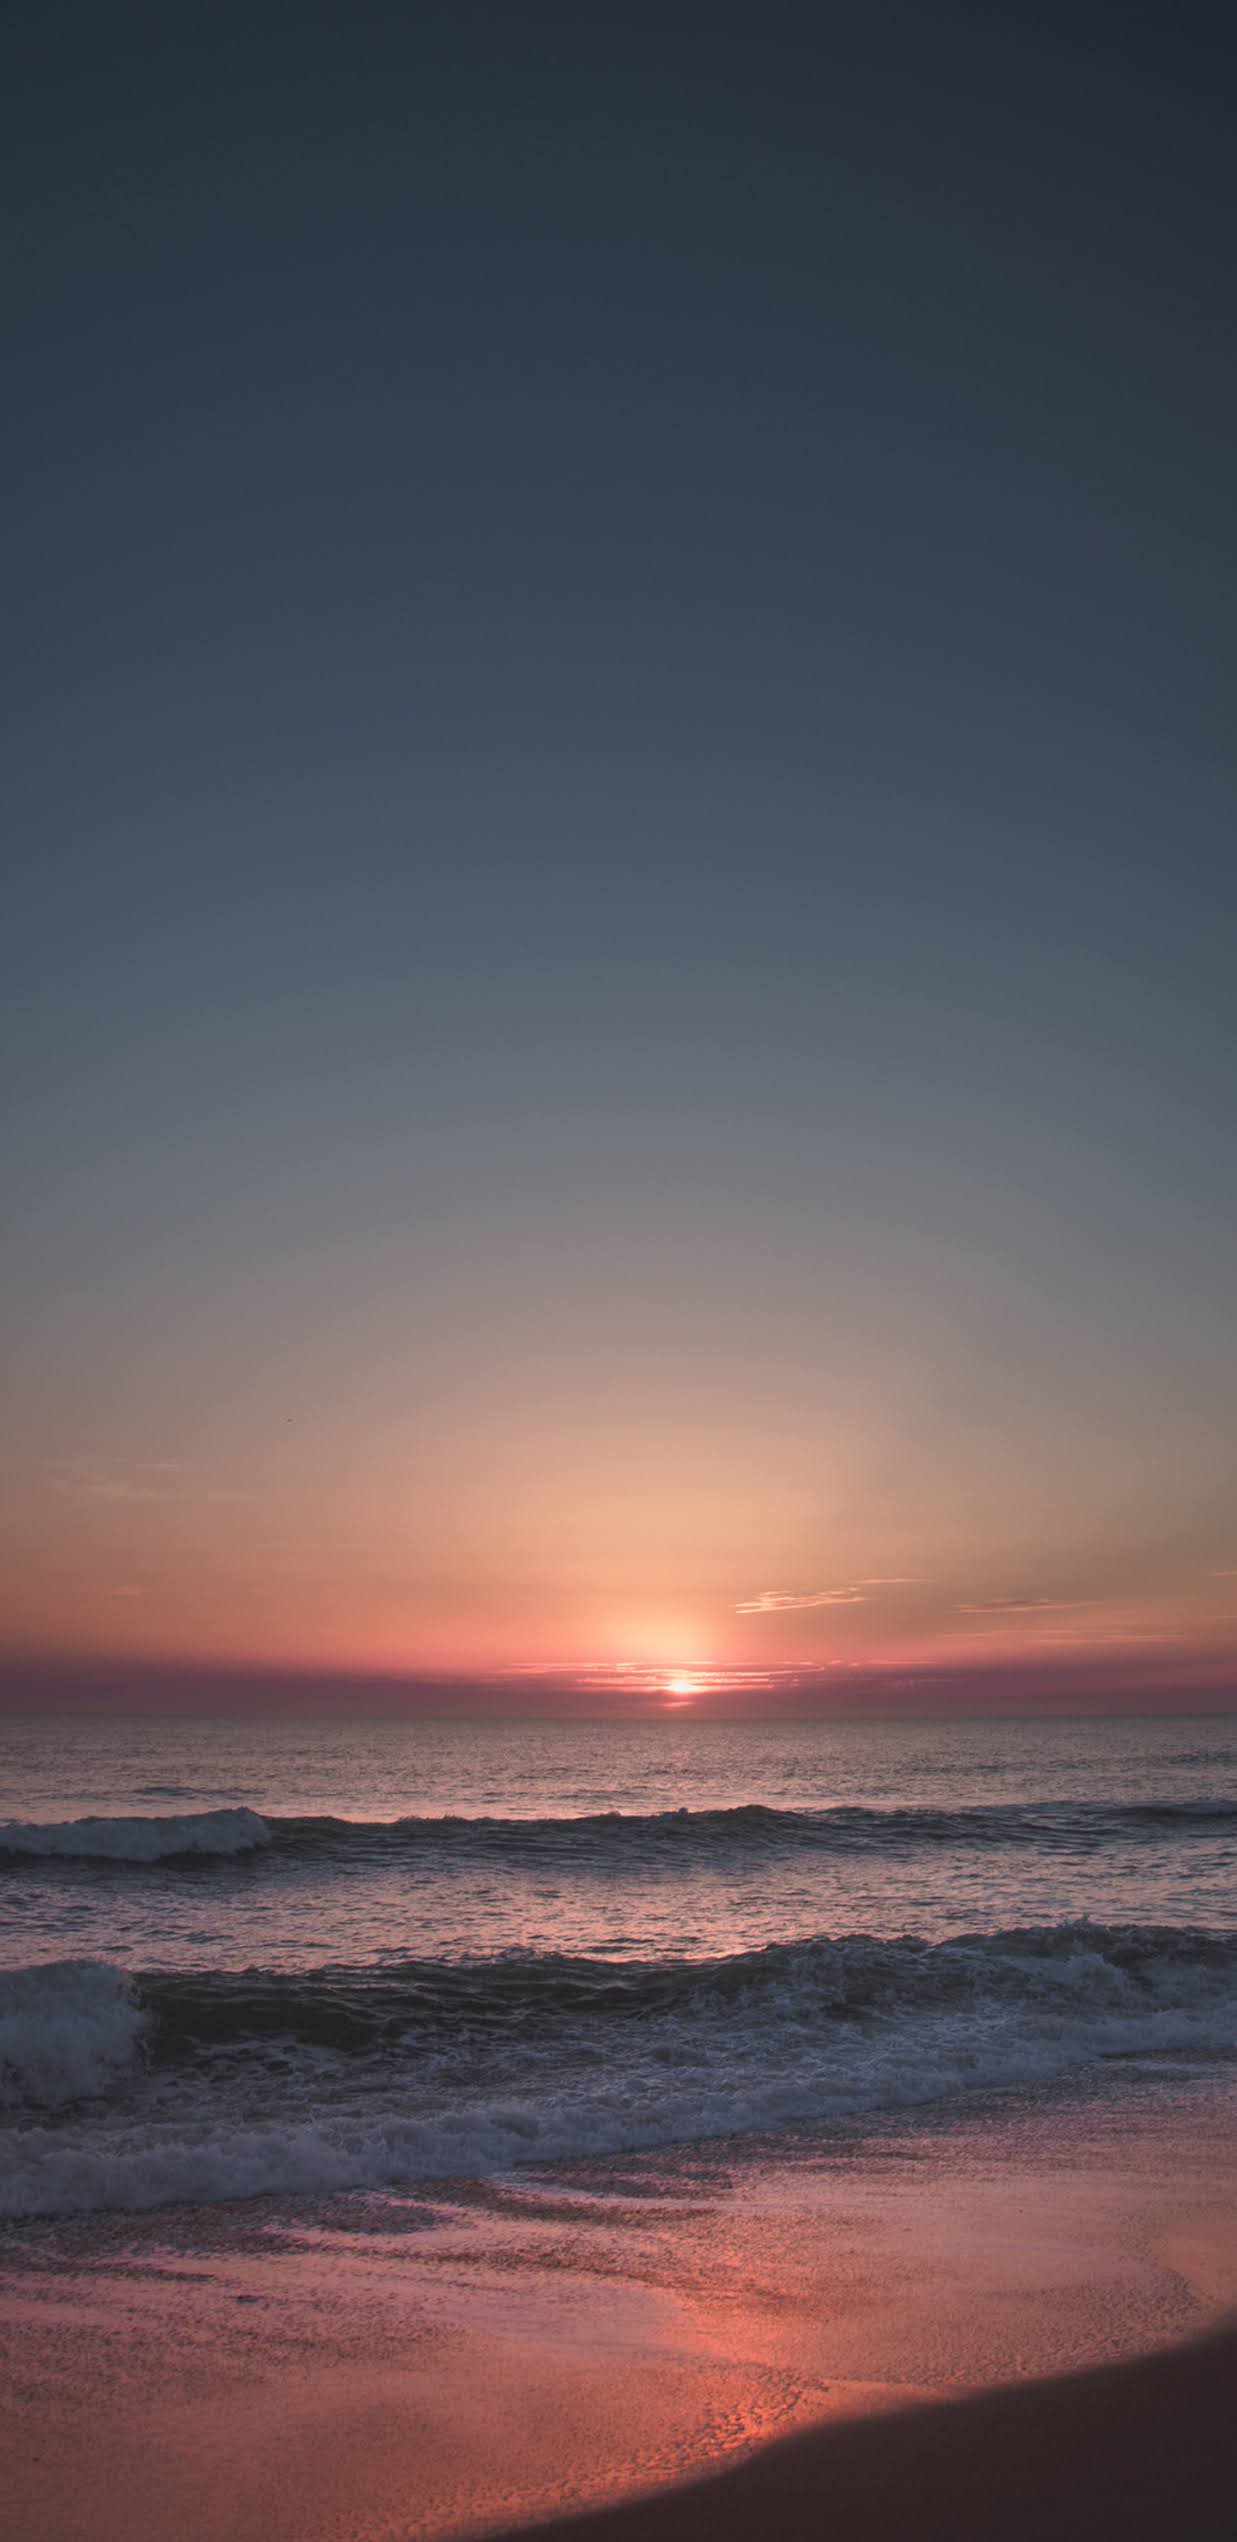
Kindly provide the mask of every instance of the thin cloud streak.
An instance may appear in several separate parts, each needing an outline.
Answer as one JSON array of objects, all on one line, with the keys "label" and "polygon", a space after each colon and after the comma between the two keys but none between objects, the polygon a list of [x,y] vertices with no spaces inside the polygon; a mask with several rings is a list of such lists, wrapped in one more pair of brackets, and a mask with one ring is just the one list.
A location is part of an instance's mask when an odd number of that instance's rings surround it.
[{"label": "thin cloud streak", "polygon": [[737,1603],[733,1612],[742,1615],[777,1613],[866,1602],[866,1591],[858,1585],[798,1593],[771,1589],[763,1591],[755,1598]]},{"label": "thin cloud streak", "polygon": [[[344,1670],[195,1662],[181,1655],[75,1656],[0,1652],[0,1714],[39,1709],[95,1712],[103,1701],[140,1711],[252,1710],[265,1713],[447,1718],[649,1718],[665,1711],[665,1671],[622,1676],[612,1669],[478,1674]],[[1121,1636],[1103,1646],[1025,1649],[1017,1659],[928,1660],[887,1666],[853,1660],[762,1670],[684,1669],[701,1684],[692,1709],[705,1719],[785,1719],[1020,1715],[1029,1709],[1053,1714],[1179,1711],[1230,1712],[1237,1698],[1237,1645],[1202,1653],[1187,1642]]]},{"label": "thin cloud streak", "polygon": [[802,1593],[772,1589],[763,1590],[755,1598],[737,1603],[733,1611],[741,1615],[779,1613],[834,1606],[850,1605],[868,1602],[868,1591],[879,1588],[923,1584],[918,1575],[870,1575],[854,1583]]},{"label": "thin cloud streak", "polygon": [[119,1458],[102,1455],[82,1455],[61,1460],[49,1474],[50,1487],[61,1497],[76,1501],[121,1505],[159,1501],[179,1495],[179,1486],[169,1479],[184,1474],[185,1466],[167,1460]]},{"label": "thin cloud streak", "polygon": [[82,1458],[68,1463],[49,1477],[49,1488],[61,1498],[90,1505],[121,1507],[173,1502],[212,1505],[229,1503],[246,1497],[240,1493],[200,1488],[174,1478],[186,1476],[191,1469],[177,1460],[146,1460],[127,1464]]},{"label": "thin cloud streak", "polygon": [[1027,1598],[1006,1598],[960,1603],[953,1609],[955,1613],[971,1615],[1039,1613],[1054,1613],[1080,1610],[1098,1605],[1101,1601],[1089,1598],[1077,1599],[1058,1599],[1043,1597]]}]

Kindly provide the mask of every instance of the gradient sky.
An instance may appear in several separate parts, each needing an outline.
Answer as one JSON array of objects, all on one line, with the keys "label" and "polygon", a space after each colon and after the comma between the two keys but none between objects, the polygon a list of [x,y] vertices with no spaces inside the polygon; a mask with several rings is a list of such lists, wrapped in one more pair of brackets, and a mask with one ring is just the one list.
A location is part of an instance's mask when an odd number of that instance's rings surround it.
[{"label": "gradient sky", "polygon": [[1210,9],[479,4],[137,9],[20,9],[8,70],[6,835],[3,1643],[10,1700],[45,1671],[116,1692],[147,1668],[501,1678],[511,1702],[665,1689],[777,1708],[780,1688],[922,1684],[941,1700],[1226,1699],[1237,1687],[1234,593],[1233,38]]}]

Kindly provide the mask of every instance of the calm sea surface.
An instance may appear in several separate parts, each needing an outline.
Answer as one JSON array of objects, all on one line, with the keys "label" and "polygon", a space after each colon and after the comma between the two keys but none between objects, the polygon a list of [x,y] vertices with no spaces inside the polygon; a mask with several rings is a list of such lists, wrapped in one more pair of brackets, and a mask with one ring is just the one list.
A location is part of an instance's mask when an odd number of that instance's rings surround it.
[{"label": "calm sea surface", "polygon": [[0,1722],[0,2214],[22,2216],[378,2186],[704,2136],[802,2126],[1153,2059],[1225,2058],[1237,2043],[1237,1720],[1157,1722],[724,1725]]}]

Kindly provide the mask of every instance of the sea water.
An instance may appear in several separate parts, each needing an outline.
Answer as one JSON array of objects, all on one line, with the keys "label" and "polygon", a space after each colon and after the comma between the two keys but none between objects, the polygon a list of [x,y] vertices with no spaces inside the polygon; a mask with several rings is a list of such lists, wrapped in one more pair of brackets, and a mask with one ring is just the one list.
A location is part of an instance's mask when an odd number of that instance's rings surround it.
[{"label": "sea water", "polygon": [[1087,1722],[808,1724],[96,1720],[0,1722],[0,2216],[22,2218],[411,2185],[705,2138],[741,2141],[927,2106],[973,2105],[975,2094],[1228,2059],[1237,2051],[1237,1722],[1230,1718]]}]

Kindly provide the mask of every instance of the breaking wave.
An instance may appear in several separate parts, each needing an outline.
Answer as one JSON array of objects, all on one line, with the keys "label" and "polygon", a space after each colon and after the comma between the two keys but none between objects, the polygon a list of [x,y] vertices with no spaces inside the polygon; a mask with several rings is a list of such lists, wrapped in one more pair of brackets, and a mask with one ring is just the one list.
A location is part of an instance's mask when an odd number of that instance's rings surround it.
[{"label": "breaking wave", "polygon": [[0,1860],[28,1861],[43,1857],[138,1864],[187,1859],[231,1857],[269,1844],[271,1833],[269,1822],[249,1808],[217,1809],[184,1816],[90,1816],[67,1822],[0,1822]]},{"label": "breaking wave", "polygon": [[265,1817],[244,1806],[175,1817],[92,1817],[49,1825],[36,1822],[0,1822],[0,1865],[49,1858],[130,1865],[223,1862],[263,1852],[274,1869],[298,1863],[343,1869],[403,1858],[644,1870],[726,1855],[904,1853],[921,1847],[994,1848],[1017,1846],[1071,1852],[1146,1837],[1237,1835],[1237,1801],[1204,1799],[1119,1805],[1065,1801],[962,1808],[840,1806],[820,1809],[791,1809],[760,1805],[643,1814],[610,1812],[558,1817],[408,1816],[384,1822],[328,1817]]},{"label": "breaking wave", "polygon": [[11,2217],[364,2188],[830,2121],[1065,2075],[1100,2059],[1185,2051],[1213,2056],[1237,2049],[1237,1936],[1178,1926],[1107,1926],[1079,1922],[928,1940],[824,1936],[703,1962],[620,1962],[519,1952],[477,1961],[401,1961],[311,1974],[139,1975],[91,1962],[24,1970],[0,1982],[0,2079],[5,2097],[25,2113],[0,2154],[0,2213]]},{"label": "breaking wave", "polygon": [[131,2066],[148,2023],[134,1987],[123,1971],[85,1960],[21,1969],[0,1975],[0,2106],[56,2105],[105,2093]]},{"label": "breaking wave", "polygon": [[410,2039],[463,2030],[551,2030],[713,2014],[756,2018],[771,2012],[832,2024],[961,2004],[1152,2005],[1237,1988],[1237,1937],[1175,1927],[1104,1927],[1082,1922],[933,1941],[860,1935],[778,1943],[720,1958],[612,1961],[584,1956],[513,1952],[473,1961],[407,1960],[374,1969],[327,1968],[304,1974],[252,1971],[203,1976],[153,1975],[138,1983],[156,2054],[277,2037],[367,2053]]}]

